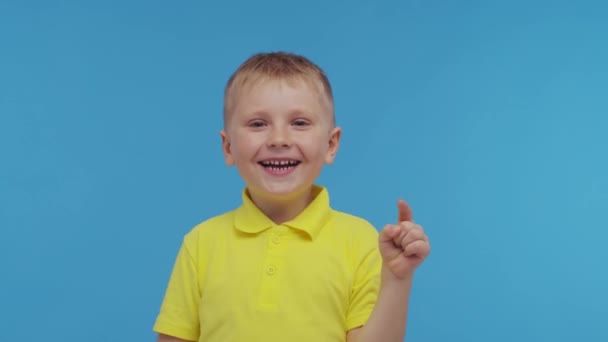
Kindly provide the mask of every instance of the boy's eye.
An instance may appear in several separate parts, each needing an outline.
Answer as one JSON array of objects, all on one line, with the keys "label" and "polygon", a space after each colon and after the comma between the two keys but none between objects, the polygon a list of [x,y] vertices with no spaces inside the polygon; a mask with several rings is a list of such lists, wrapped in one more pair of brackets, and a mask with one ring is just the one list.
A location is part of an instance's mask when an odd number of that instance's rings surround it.
[{"label": "boy's eye", "polygon": [[248,125],[255,128],[263,127],[266,124],[263,121],[257,120],[252,122]]},{"label": "boy's eye", "polygon": [[293,124],[296,126],[304,126],[308,125],[308,122],[304,120],[295,120]]}]

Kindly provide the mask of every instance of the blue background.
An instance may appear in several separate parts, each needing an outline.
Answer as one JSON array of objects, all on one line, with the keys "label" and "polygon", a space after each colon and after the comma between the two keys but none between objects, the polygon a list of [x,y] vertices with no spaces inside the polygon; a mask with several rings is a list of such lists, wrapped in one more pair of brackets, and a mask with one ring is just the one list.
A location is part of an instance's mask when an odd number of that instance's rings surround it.
[{"label": "blue background", "polygon": [[327,70],[335,89],[338,123],[345,130],[337,163],[325,170],[319,182],[330,187],[333,207],[367,218],[379,228],[397,219],[396,199],[403,196],[413,207],[415,219],[424,226],[432,240],[433,252],[418,272],[411,300],[408,341],[608,341],[608,294],[608,224],[608,4],[579,1],[313,1],[301,2],[279,1],[208,1],[0,2],[0,341],[152,341],[152,328],[181,238],[198,222],[239,205],[242,183],[234,169],[224,167],[220,146],[222,91],[228,76],[245,59],[257,51],[286,50],[305,54]]}]

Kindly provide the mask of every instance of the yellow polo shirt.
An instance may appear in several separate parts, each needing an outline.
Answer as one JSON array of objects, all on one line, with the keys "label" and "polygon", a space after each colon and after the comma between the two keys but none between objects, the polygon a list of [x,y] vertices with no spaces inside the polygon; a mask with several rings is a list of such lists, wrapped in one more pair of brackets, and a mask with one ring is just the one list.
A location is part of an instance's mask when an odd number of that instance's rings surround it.
[{"label": "yellow polo shirt", "polygon": [[379,253],[377,232],[371,224],[360,218],[330,208],[328,192],[324,187],[314,186],[314,199],[308,207],[293,220],[280,225],[275,224],[253,204],[246,191],[243,192],[243,204],[239,208],[201,223],[186,235],[177,257],[164,299],[153,331],[191,341],[218,342],[264,341],[315,342],[344,342],[347,331],[365,324],[375,305],[380,285],[381,258]]}]

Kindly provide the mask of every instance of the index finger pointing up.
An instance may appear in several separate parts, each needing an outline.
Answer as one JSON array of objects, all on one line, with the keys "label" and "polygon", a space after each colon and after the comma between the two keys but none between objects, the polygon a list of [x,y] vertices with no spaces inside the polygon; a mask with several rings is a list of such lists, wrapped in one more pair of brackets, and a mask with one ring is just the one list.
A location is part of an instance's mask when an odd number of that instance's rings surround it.
[{"label": "index finger pointing up", "polygon": [[413,216],[412,211],[408,204],[403,200],[399,199],[397,204],[398,208],[398,223],[405,221],[409,221],[413,222]]}]

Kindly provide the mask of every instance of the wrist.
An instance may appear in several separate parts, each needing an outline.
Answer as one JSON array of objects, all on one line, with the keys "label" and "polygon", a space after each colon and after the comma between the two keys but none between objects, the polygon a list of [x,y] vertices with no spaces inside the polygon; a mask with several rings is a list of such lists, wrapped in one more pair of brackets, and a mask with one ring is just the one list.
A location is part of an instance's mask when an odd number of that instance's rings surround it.
[{"label": "wrist", "polygon": [[414,272],[408,273],[402,276],[398,276],[393,273],[386,265],[383,265],[381,272],[381,276],[382,286],[394,286],[402,288],[405,287],[410,286],[413,280]]}]

